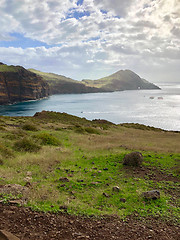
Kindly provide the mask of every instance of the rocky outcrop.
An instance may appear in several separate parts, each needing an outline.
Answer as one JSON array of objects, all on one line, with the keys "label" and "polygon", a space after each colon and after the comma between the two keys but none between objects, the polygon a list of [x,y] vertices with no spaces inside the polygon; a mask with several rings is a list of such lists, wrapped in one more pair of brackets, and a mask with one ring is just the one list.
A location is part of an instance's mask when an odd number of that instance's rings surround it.
[{"label": "rocky outcrop", "polygon": [[47,83],[39,76],[34,73],[31,72],[22,67],[18,66],[8,66],[4,64],[0,64],[0,104],[8,104],[30,100],[34,100],[46,97],[48,96],[50,92],[48,83]]}]

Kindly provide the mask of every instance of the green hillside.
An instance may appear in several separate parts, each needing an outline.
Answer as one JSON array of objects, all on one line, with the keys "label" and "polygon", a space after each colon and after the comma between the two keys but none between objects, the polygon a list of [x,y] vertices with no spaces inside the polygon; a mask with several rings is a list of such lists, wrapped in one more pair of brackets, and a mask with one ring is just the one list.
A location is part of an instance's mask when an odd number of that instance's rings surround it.
[{"label": "green hillside", "polygon": [[115,91],[126,90],[145,89],[159,89],[157,86],[149,82],[144,79],[140,78],[137,74],[129,70],[121,70],[109,76],[92,81],[93,80],[83,80],[84,84],[88,85],[86,86],[96,87],[100,89],[103,89],[107,91]]},{"label": "green hillside", "polygon": [[[0,116],[0,202],[5,204],[13,202],[24,206],[28,206],[35,210],[47,212],[62,213],[67,213],[71,215],[96,216],[115,215],[124,220],[127,216],[134,216],[144,218],[151,217],[178,223],[179,219],[179,169],[180,151],[179,146],[180,136],[179,132],[170,132],[144,126],[139,124],[123,125],[116,125],[104,120],[97,120],[91,121],[64,113],[47,112],[43,111],[34,115],[34,117],[6,117]],[[143,162],[141,166],[127,166],[123,165],[123,159],[126,154],[137,150],[143,154]],[[144,199],[142,193],[154,189],[159,190],[161,195],[159,199],[153,200]]]}]

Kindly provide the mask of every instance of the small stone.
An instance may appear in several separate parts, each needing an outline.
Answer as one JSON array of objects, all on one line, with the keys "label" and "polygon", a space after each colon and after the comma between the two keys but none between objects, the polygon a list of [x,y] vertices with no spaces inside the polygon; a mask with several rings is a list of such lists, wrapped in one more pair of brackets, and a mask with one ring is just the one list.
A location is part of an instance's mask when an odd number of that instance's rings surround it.
[{"label": "small stone", "polygon": [[103,193],[103,197],[104,196],[108,198],[110,197],[107,193]]},{"label": "small stone", "polygon": [[61,177],[60,179],[59,177],[59,181],[64,182],[69,182],[69,179],[65,177]]},{"label": "small stone", "polygon": [[150,199],[155,200],[160,198],[160,192],[157,190],[150,190],[152,191],[143,192],[142,195],[145,199]]},{"label": "small stone", "polygon": [[100,183],[96,182],[91,182],[92,185],[98,185]]},{"label": "small stone", "polygon": [[115,186],[111,189],[115,192],[119,192],[120,190],[121,189],[117,186]]},{"label": "small stone", "polygon": [[99,169],[98,173],[102,173],[101,169],[100,171]]},{"label": "small stone", "polygon": [[78,179],[77,182],[84,182],[84,180]]},{"label": "small stone", "polygon": [[27,176],[32,177],[32,172],[30,171],[29,170],[26,174]]},{"label": "small stone", "polygon": [[126,201],[126,199],[124,198],[120,198],[120,202],[121,202],[125,203]]}]

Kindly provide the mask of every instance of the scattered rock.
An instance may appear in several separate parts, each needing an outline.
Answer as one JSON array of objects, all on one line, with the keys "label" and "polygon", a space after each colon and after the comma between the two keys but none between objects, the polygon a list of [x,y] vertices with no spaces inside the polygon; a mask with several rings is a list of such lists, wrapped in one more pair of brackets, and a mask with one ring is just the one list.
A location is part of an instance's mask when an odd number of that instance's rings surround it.
[{"label": "scattered rock", "polygon": [[69,182],[69,179],[65,177],[61,177],[60,176],[59,181],[64,182]]},{"label": "scattered rock", "polygon": [[98,185],[100,183],[98,182],[91,182],[92,185]]},{"label": "scattered rock", "polygon": [[104,196],[108,198],[110,197],[107,193],[103,193],[103,197]]},{"label": "scattered rock", "polygon": [[124,198],[120,198],[120,202],[121,202],[125,203],[126,201],[126,199]]},{"label": "scattered rock", "polygon": [[123,165],[132,166],[139,166],[141,165],[143,161],[143,157],[141,153],[139,152],[133,152],[131,153],[130,153],[126,155],[125,156],[123,160]]},{"label": "scattered rock", "polygon": [[120,190],[121,189],[117,186],[115,186],[111,189],[115,192],[119,192]]},{"label": "scattered rock", "polygon": [[21,240],[14,235],[9,232],[8,232],[4,230],[0,230],[0,240]]},{"label": "scattered rock", "polygon": [[24,178],[24,181],[29,182],[32,180],[32,177],[28,176]]},{"label": "scattered rock", "polygon": [[85,181],[81,179],[77,179],[77,182],[83,182]]},{"label": "scattered rock", "polygon": [[12,194],[14,196],[20,195],[24,193],[28,190],[28,188],[20,185],[18,184],[7,184],[0,187],[0,195],[1,193],[4,194]]},{"label": "scattered rock", "polygon": [[29,177],[32,177],[32,173],[33,172],[29,171],[25,174]]},{"label": "scattered rock", "polygon": [[143,192],[142,194],[145,199],[151,199],[155,200],[160,198],[160,192],[157,190],[150,190],[152,191]]}]

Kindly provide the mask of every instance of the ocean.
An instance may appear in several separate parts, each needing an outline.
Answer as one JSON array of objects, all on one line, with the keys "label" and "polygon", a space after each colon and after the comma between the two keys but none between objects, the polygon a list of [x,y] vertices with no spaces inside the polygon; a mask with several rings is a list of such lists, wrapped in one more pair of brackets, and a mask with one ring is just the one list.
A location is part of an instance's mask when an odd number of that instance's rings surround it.
[{"label": "ocean", "polygon": [[162,88],[159,90],[140,90],[120,91],[109,93],[100,93],[78,94],[70,94],[54,95],[42,100],[24,102],[11,105],[0,106],[0,115],[7,116],[32,116],[37,112],[44,110],[60,112],[64,112],[81,117],[84,117],[90,120],[95,119],[105,119],[114,123],[138,123],[163,129],[168,130],[180,131],[180,83],[162,83],[157,85]]}]

